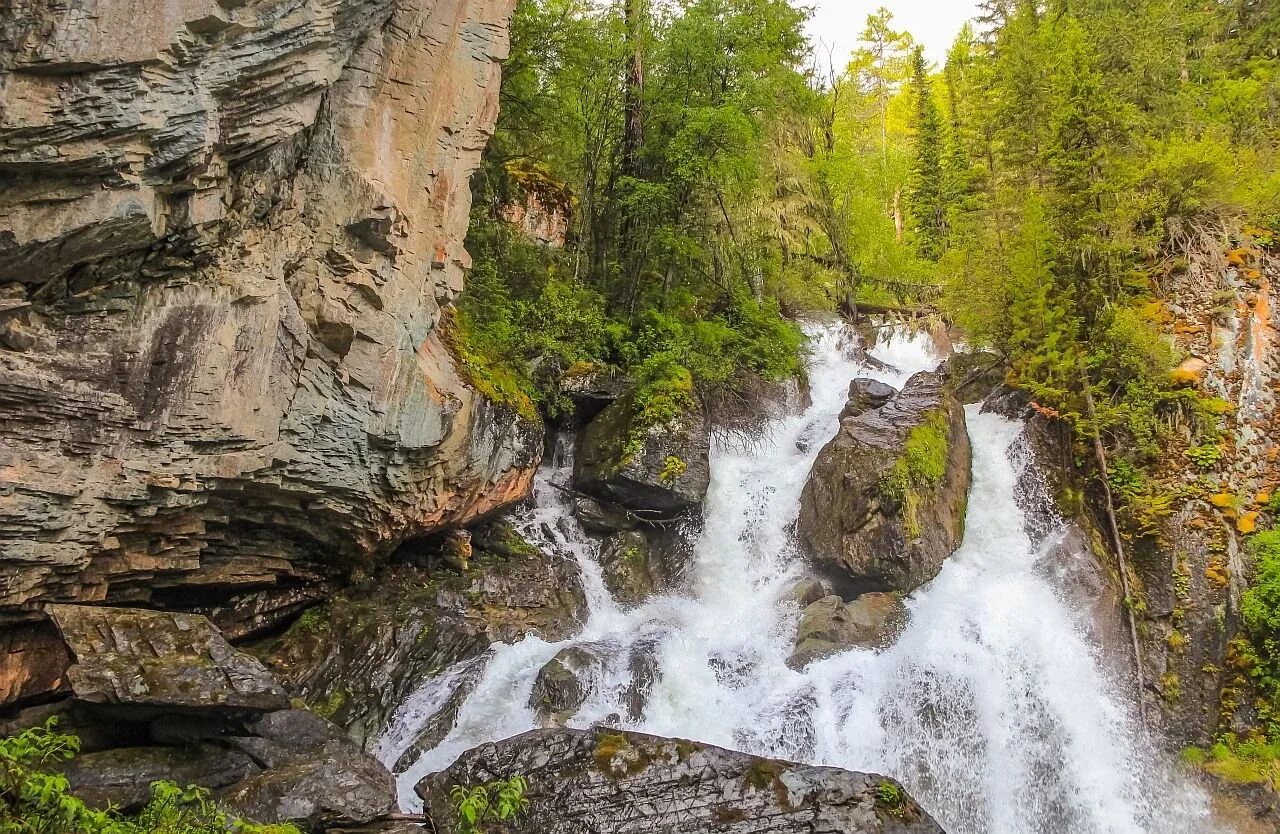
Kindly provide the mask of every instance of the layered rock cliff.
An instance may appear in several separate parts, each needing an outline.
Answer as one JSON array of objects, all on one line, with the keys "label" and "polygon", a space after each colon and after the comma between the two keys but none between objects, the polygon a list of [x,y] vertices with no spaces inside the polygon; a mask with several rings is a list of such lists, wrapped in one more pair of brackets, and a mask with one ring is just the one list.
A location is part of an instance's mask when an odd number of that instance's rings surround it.
[{"label": "layered rock cliff", "polygon": [[48,632],[40,612],[46,603],[95,601],[202,610],[232,638],[259,631],[324,594],[329,584],[375,565],[406,539],[473,520],[526,494],[540,453],[539,429],[476,395],[440,338],[436,323],[461,287],[467,256],[462,246],[470,203],[468,181],[493,126],[512,0],[111,0],[8,0],[0,13],[0,620],[10,633],[0,703],[57,685]]}]

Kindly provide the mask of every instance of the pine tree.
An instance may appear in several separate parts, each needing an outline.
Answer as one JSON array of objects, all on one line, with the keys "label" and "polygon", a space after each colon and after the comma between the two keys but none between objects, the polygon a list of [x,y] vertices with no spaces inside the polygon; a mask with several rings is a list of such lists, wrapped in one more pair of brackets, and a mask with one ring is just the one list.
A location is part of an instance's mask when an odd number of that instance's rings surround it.
[{"label": "pine tree", "polygon": [[914,54],[911,85],[915,103],[915,144],[909,198],[909,206],[912,218],[915,245],[922,257],[937,260],[945,247],[947,232],[947,210],[943,169],[943,142],[941,118],[934,98],[931,81],[922,48],[917,47]]}]

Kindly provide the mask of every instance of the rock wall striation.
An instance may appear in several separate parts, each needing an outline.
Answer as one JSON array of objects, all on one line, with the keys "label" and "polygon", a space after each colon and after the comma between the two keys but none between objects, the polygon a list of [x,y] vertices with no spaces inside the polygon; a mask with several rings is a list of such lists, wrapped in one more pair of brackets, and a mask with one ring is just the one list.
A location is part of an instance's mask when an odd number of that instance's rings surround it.
[{"label": "rock wall striation", "polygon": [[[460,290],[468,258],[462,246],[471,199],[468,183],[494,124],[512,0],[74,0],[11,0],[0,17],[0,623],[32,622],[30,646],[49,636],[38,624],[44,604],[93,601],[202,610],[232,638],[260,631],[322,596],[330,584],[379,562],[404,540],[476,519],[526,495],[541,452],[540,428],[476,395],[436,330],[443,310]],[[8,660],[5,696],[20,697],[51,675],[28,668],[49,654],[31,651],[31,663]]]}]

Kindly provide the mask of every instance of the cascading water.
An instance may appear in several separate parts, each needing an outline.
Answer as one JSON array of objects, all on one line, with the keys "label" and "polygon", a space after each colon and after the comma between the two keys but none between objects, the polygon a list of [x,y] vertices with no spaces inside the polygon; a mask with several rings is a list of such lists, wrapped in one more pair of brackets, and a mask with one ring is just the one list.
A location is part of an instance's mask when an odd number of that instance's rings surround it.
[{"label": "cascading water", "polygon": [[[624,611],[608,594],[594,559],[595,545],[579,528],[555,483],[567,481],[571,461],[561,452],[539,478],[533,507],[517,520],[526,535],[581,565],[589,618],[578,637],[552,645],[530,636],[517,645],[496,646],[448,735],[399,774],[401,800],[410,809],[419,803],[411,788],[424,774],[444,768],[466,749],[533,729],[537,720],[528,703],[538,671],[567,645],[587,646],[604,661],[588,681],[590,697],[568,724],[581,728],[606,720],[628,729],[692,739],[763,755],[888,774],[900,779],[951,834],[1202,834],[1211,830],[1204,799],[1161,762],[1136,731],[1124,697],[1107,675],[1085,617],[1055,585],[1047,560],[1055,533],[1035,543],[1028,532],[1027,497],[1016,488],[1026,462],[1018,423],[969,407],[967,417],[974,455],[966,538],[936,579],[908,599],[910,622],[895,644],[886,650],[852,649],[797,670],[787,667],[800,610],[786,596],[805,570],[790,531],[805,481],[821,446],[834,435],[851,379],[866,375],[900,387],[911,374],[939,364],[925,340],[901,334],[873,352],[888,368],[857,360],[847,329],[835,324],[810,327],[812,406],[779,422],[766,440],[748,449],[719,444],[712,450],[711,482],[689,590]],[[384,762],[395,764],[467,671],[456,669],[424,685],[396,714],[377,751]],[[636,656],[647,657],[658,672],[638,715],[634,707]]]}]

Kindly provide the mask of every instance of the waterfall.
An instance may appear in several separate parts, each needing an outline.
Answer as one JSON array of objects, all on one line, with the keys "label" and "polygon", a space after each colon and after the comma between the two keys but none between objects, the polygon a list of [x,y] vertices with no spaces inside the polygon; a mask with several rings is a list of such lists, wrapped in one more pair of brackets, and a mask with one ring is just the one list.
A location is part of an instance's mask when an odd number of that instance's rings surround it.
[{"label": "waterfall", "polygon": [[[746,448],[718,442],[711,452],[712,479],[687,590],[625,610],[609,597],[594,559],[595,547],[570,514],[568,499],[551,485],[567,481],[572,462],[562,448],[540,475],[533,506],[517,519],[519,527],[542,545],[581,565],[590,613],[581,635],[554,645],[530,636],[519,644],[495,646],[447,737],[398,774],[401,800],[408,809],[419,805],[412,787],[424,774],[447,767],[463,750],[532,729],[537,719],[527,705],[538,670],[568,645],[589,646],[606,661],[590,682],[590,697],[568,724],[583,728],[602,721],[653,734],[688,738],[763,755],[887,774],[899,778],[951,834],[1197,834],[1211,830],[1206,800],[1143,740],[1122,687],[1109,674],[1081,600],[1055,582],[1054,545],[1063,530],[1032,538],[1028,516],[1035,498],[1018,481],[1038,482],[1020,438],[1021,424],[971,406],[965,411],[974,454],[967,528],[962,545],[935,579],[907,600],[911,620],[895,644],[886,650],[852,649],[797,670],[787,667],[800,611],[786,597],[805,569],[791,532],[804,482],[822,445],[835,434],[850,380],[867,375],[898,387],[913,373],[939,364],[926,339],[899,333],[872,352],[884,364],[861,362],[843,325],[810,326],[812,406],[775,424],[768,437]],[[440,679],[456,686],[454,669],[413,695],[395,716],[377,752],[390,765],[399,760],[442,700]],[[657,672],[639,716],[627,711],[636,654],[648,657]]]}]

